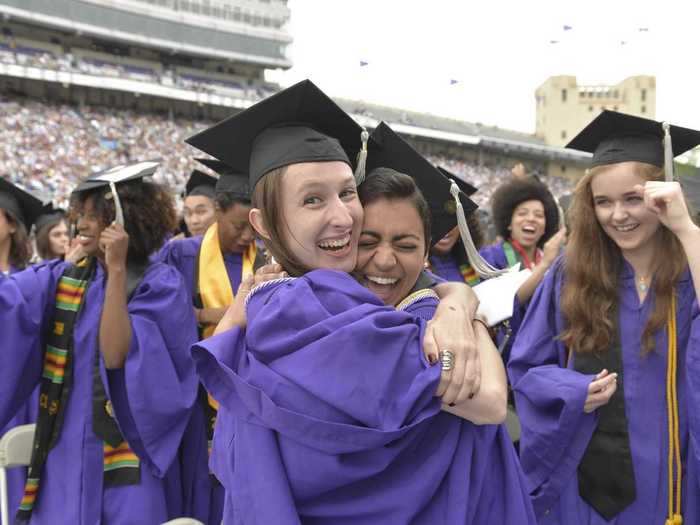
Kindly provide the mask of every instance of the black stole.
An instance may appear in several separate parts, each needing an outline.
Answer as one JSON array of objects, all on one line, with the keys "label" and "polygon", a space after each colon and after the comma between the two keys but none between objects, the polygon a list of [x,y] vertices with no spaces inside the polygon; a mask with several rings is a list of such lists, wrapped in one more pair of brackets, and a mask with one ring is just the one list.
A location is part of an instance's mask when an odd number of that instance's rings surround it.
[{"label": "black stole", "polygon": [[604,369],[618,374],[618,388],[607,404],[597,409],[598,424],[578,468],[578,483],[580,496],[604,518],[609,521],[631,504],[636,498],[635,477],[629,442],[628,426],[625,409],[622,352],[620,341],[618,312],[614,309],[613,316],[616,324],[615,339],[610,349],[601,354],[592,353],[574,354],[574,369],[584,374],[597,374]]}]

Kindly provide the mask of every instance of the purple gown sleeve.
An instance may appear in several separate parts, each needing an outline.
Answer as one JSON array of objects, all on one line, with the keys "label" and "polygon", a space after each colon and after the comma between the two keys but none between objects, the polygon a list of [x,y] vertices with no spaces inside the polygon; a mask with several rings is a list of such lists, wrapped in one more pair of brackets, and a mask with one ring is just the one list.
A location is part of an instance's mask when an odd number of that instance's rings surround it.
[{"label": "purple gown sleeve", "polygon": [[[193,349],[197,370],[206,388],[222,404],[235,411],[237,406],[248,406],[244,411],[254,413],[264,425],[297,437],[321,449],[350,451],[395,439],[409,427],[439,411],[439,402],[433,396],[439,380],[440,368],[428,364],[423,355],[421,343],[424,324],[410,315],[382,305],[375,296],[341,272],[317,271],[287,283],[273,285],[251,296],[248,306],[248,318],[253,320],[245,334],[236,329],[198,343]],[[337,377],[347,377],[348,381],[337,381]]]},{"label": "purple gown sleeve", "polygon": [[0,275],[0,325],[2,332],[0,339],[0,352],[2,356],[0,367],[0,428],[4,427],[31,395],[40,380],[43,363],[43,335],[54,304],[56,285],[66,265],[58,260],[53,262],[30,267],[9,277]]},{"label": "purple gown sleeve", "polygon": [[157,476],[163,477],[177,455],[180,443],[196,399],[198,383],[188,349],[197,339],[192,309],[180,275],[176,270],[162,264],[154,264],[149,268],[128,305],[132,334],[129,351],[124,368],[101,372],[121,430],[132,448]]},{"label": "purple gown sleeve", "polygon": [[522,428],[520,447],[521,462],[535,511],[538,516],[550,508],[558,498],[561,490],[576,474],[576,470],[596,426],[595,414],[586,414],[583,409],[589,385],[593,377],[566,368],[567,350],[556,338],[563,328],[558,306],[558,299],[560,292],[560,271],[550,271],[534,295],[515,341],[508,366],[508,374],[514,391],[516,405]]}]

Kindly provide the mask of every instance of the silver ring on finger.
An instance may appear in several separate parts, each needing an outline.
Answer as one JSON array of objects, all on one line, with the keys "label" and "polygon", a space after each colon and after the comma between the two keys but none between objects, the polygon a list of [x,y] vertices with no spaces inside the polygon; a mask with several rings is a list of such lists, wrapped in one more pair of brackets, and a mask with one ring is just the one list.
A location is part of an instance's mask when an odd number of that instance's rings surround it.
[{"label": "silver ring on finger", "polygon": [[454,360],[455,358],[453,353],[449,350],[439,351],[439,356],[441,364],[441,368],[443,372],[451,371],[454,366]]}]

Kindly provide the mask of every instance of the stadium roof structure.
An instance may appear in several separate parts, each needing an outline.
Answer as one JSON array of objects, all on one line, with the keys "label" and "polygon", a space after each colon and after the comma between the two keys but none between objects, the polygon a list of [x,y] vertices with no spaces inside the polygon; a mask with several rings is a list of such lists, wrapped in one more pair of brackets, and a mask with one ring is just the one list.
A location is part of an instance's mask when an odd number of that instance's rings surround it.
[{"label": "stadium roof structure", "polygon": [[291,60],[285,55],[284,48],[293,40],[289,34],[281,30],[255,27],[221,21],[210,17],[184,16],[151,6],[147,9],[133,2],[108,2],[104,0],[1,0],[0,13],[5,19],[16,19],[30,24],[93,36],[107,40],[162,50],[171,53],[238,61],[265,67],[286,69],[292,66]]},{"label": "stadium roof structure", "polygon": [[382,121],[388,122],[394,130],[400,133],[413,136],[476,146],[500,152],[524,154],[551,160],[558,160],[586,165],[592,156],[588,153],[546,145],[543,140],[534,135],[470,122],[362,102],[338,98],[336,102],[344,109],[355,117],[365,127],[373,129]]}]

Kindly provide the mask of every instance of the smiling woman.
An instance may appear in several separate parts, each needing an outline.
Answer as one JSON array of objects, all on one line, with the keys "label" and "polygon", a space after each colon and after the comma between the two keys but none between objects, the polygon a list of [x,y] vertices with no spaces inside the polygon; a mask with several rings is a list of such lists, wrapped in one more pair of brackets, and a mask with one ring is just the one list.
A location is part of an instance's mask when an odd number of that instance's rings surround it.
[{"label": "smiling woman", "polygon": [[[240,113],[189,140],[232,166],[248,166],[254,195],[249,219],[279,263],[292,275],[254,287],[244,303],[247,326],[241,324],[197,344],[191,351],[203,384],[220,404],[211,462],[228,491],[224,521],[252,523],[514,523],[533,522],[527,499],[520,487],[521,476],[511,451],[492,438],[500,429],[491,427],[479,434],[461,430],[468,423],[461,407],[469,401],[471,386],[448,387],[444,395],[439,390],[441,383],[466,375],[466,362],[427,360],[423,350],[423,335],[439,323],[437,312],[431,325],[408,308],[390,307],[347,274],[354,268],[362,217],[351,160],[362,146],[357,171],[359,181],[364,175],[367,133],[308,80],[292,87]],[[456,345],[473,340],[471,289],[459,284],[459,299],[447,323],[462,335],[440,349],[458,356]],[[425,240],[417,245],[419,262],[426,256]],[[503,387],[502,411],[492,410],[496,419],[505,412],[505,391]],[[243,305],[240,292],[231,310]],[[445,304],[433,301],[433,312]]]},{"label": "smiling woman", "polygon": [[605,110],[567,146],[593,153],[591,170],[578,182],[571,207],[571,238],[563,257],[554,265],[535,294],[512,351],[508,367],[517,406],[528,407],[520,413],[522,426],[521,457],[540,524],[596,525],[613,522],[621,525],[641,523],[700,523],[698,500],[700,462],[697,448],[700,437],[700,311],[697,300],[700,281],[700,230],[691,220],[679,183],[664,180],[664,162],[700,144],[700,132],[672,126],[666,135],[661,123]]}]

